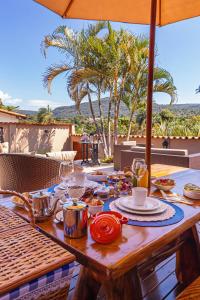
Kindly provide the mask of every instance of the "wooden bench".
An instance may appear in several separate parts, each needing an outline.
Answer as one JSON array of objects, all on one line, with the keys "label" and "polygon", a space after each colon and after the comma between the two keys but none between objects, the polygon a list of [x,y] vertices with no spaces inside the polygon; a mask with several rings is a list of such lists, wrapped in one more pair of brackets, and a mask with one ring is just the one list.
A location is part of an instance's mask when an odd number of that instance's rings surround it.
[{"label": "wooden bench", "polygon": [[195,281],[188,286],[176,299],[179,300],[200,300],[200,277],[198,277]]}]

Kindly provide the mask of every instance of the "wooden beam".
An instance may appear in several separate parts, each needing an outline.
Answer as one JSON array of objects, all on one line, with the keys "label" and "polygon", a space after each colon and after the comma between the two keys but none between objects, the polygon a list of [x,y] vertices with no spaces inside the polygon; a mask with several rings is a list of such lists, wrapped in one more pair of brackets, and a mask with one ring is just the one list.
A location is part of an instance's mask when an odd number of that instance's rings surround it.
[{"label": "wooden beam", "polygon": [[155,43],[156,23],[157,1],[157,0],[151,0],[151,10],[150,31],[149,53],[148,76],[148,81],[147,102],[147,108],[146,129],[146,153],[145,157],[147,166],[149,173],[149,183],[148,185],[150,189],[151,169],[151,146],[152,126],[152,112],[153,92],[153,87],[154,67],[155,47]]}]

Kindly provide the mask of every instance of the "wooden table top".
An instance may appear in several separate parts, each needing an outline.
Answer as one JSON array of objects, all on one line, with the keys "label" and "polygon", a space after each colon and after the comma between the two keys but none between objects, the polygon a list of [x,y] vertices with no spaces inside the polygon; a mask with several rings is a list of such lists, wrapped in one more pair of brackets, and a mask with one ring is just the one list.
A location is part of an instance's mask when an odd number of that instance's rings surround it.
[{"label": "wooden table top", "polygon": [[[62,245],[67,249],[76,255],[77,261],[93,270],[101,276],[101,275],[108,278],[116,278],[127,272],[144,259],[149,257],[153,251],[156,251],[175,239],[186,230],[196,224],[200,219],[200,206],[191,206],[183,204],[176,204],[184,210],[184,219],[180,222],[173,225],[161,227],[142,227],[127,225],[122,225],[122,235],[114,242],[107,245],[100,245],[93,241],[88,230],[88,236],[77,239],[64,238],[63,228],[63,224],[56,224],[51,220],[36,224],[46,234],[51,237]],[[176,185],[175,192],[182,193],[184,184],[190,182],[195,184],[199,184],[200,178],[200,170],[187,169],[182,171],[173,167],[173,171],[178,170],[178,172],[171,175],[170,177],[176,180]],[[27,216],[24,210],[17,208],[7,199],[1,200],[2,204],[11,207],[16,212],[26,218]]]}]

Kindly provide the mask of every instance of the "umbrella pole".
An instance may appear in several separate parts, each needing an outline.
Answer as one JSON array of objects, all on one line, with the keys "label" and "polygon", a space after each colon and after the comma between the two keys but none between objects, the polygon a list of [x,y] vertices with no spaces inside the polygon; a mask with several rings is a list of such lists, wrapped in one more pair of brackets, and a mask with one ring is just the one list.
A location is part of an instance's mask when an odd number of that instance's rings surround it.
[{"label": "umbrella pole", "polygon": [[157,0],[151,0],[151,11],[150,32],[149,52],[148,73],[148,80],[147,101],[147,107],[146,128],[146,150],[145,157],[147,166],[149,173],[149,174],[148,186],[150,190],[151,168],[151,146],[152,126],[152,112],[153,92],[153,83],[154,69],[155,43],[156,23],[157,2]]}]

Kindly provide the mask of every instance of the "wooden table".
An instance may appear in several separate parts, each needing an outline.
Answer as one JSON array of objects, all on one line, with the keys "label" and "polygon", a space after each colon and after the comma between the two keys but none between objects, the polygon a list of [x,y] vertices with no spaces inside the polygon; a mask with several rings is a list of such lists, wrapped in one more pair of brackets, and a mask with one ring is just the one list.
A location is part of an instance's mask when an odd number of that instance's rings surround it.
[{"label": "wooden table", "polygon": [[[43,223],[38,223],[38,227],[47,235],[62,245],[68,250],[75,254],[77,260],[82,266],[75,292],[74,299],[79,300],[79,299],[86,300],[95,299],[100,287],[103,287],[107,299],[112,300],[135,300],[141,299],[140,279],[138,273],[139,269],[151,268],[177,251],[177,276],[183,283],[187,285],[200,274],[200,253],[198,236],[195,225],[200,219],[200,206],[192,206],[181,204],[176,204],[184,210],[184,219],[180,222],[173,225],[162,227],[140,227],[127,225],[123,225],[122,234],[116,241],[108,245],[101,245],[94,242],[91,238],[89,232],[87,237],[79,239],[69,239],[64,237],[63,228],[62,224],[55,224],[50,220]],[[183,171],[178,172],[170,176],[175,179],[177,184],[175,191],[181,193],[185,183],[190,182],[199,184],[200,178],[200,171],[188,169]],[[2,200],[4,205],[12,207],[12,209],[23,217],[27,218],[26,214],[23,210],[15,208],[8,200]]]}]

